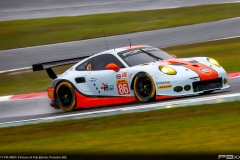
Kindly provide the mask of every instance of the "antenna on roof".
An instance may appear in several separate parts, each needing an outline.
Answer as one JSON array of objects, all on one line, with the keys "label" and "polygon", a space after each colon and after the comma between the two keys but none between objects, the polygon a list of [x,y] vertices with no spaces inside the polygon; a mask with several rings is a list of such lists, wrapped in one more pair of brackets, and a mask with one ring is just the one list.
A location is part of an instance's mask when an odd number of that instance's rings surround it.
[{"label": "antenna on roof", "polygon": [[129,38],[130,47],[131,49],[131,42]]},{"label": "antenna on roof", "polygon": [[108,46],[105,34],[105,31],[103,30],[104,35],[107,48],[108,51]]}]

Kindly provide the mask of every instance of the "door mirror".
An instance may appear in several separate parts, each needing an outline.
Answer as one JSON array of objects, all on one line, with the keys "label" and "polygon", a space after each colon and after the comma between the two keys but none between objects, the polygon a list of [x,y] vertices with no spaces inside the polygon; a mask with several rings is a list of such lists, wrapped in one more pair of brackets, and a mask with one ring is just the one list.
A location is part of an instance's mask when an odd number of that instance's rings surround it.
[{"label": "door mirror", "polygon": [[177,58],[177,56],[173,54],[171,54],[172,57]]},{"label": "door mirror", "polygon": [[107,65],[106,68],[108,70],[115,70],[113,71],[117,72],[121,69],[114,63],[111,63]]}]

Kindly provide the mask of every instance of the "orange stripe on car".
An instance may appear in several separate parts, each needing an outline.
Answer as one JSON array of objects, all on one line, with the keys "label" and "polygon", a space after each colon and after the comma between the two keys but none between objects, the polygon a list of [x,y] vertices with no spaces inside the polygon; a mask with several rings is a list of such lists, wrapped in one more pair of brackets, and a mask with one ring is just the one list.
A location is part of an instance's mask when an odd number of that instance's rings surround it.
[{"label": "orange stripe on car", "polygon": [[186,61],[178,59],[173,59],[169,60],[165,60],[163,61],[170,63],[168,64],[173,64],[182,63],[184,66],[185,67],[193,71],[199,75],[201,81],[202,80],[207,80],[214,79],[218,78],[218,75],[217,71],[210,67],[206,65],[199,63],[193,63]]},{"label": "orange stripe on car", "polygon": [[200,63],[196,63],[196,65],[198,65],[200,69],[193,69],[192,67],[188,69],[194,70],[197,74],[198,73],[200,77],[200,80],[207,80],[214,79],[218,78],[218,74],[217,71],[210,67]]}]

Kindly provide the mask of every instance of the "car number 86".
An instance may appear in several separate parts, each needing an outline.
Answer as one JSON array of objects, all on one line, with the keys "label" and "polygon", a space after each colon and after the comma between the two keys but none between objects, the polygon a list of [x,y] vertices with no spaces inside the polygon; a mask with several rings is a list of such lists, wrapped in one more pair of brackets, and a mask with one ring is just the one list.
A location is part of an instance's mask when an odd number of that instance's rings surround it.
[{"label": "car number 86", "polygon": [[119,95],[130,94],[129,88],[127,83],[123,83],[125,84],[117,84],[118,91]]}]

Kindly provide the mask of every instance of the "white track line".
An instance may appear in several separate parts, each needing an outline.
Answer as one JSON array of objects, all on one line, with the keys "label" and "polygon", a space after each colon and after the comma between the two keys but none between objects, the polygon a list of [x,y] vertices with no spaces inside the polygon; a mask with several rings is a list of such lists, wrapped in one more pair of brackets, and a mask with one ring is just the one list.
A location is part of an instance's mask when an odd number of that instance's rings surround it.
[{"label": "white track line", "polygon": [[31,69],[33,67],[25,67],[21,68],[15,69],[0,71],[0,73],[2,73],[11,72],[16,71],[28,69]]},{"label": "white track line", "polygon": [[114,109],[108,109],[99,111],[95,111],[82,113],[72,114],[57,116],[53,116],[41,118],[29,119],[16,121],[6,122],[0,123],[0,125],[3,125],[17,123],[29,122],[38,121],[57,120],[58,118],[58,120],[66,118],[78,117],[82,116],[91,115],[101,114],[115,112],[123,112],[136,110],[141,109],[157,108],[158,107],[165,106],[165,108],[169,108],[169,106],[182,104],[186,104],[200,102],[204,102],[208,100],[212,100],[219,99],[223,98],[236,97],[240,96],[240,93],[233,93],[235,94],[221,95],[213,96],[209,97],[193,98],[194,99],[179,100],[168,102],[162,102],[151,104],[144,105],[138,106],[127,107]]},{"label": "white track line", "polygon": [[0,98],[0,102],[3,101],[9,101],[12,96],[13,95],[8,95],[10,96],[1,96]]}]

